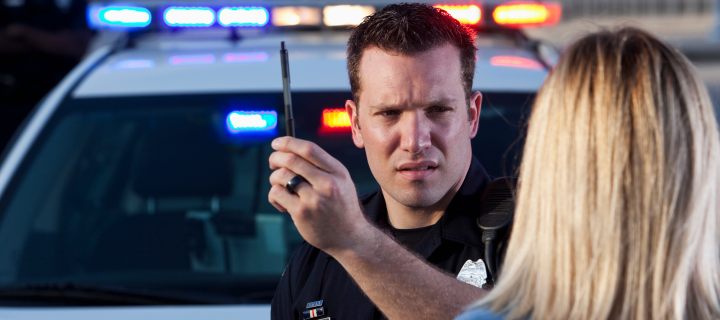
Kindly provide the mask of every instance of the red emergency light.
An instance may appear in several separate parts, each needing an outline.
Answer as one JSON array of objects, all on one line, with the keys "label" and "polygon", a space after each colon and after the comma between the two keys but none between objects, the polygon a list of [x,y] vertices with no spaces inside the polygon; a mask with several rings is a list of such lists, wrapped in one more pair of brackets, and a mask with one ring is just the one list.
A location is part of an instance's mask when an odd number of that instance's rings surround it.
[{"label": "red emergency light", "polygon": [[560,4],[554,3],[511,2],[506,4],[501,5],[495,8],[493,12],[493,19],[499,25],[515,28],[532,27],[557,24],[560,20],[562,8]]},{"label": "red emergency light", "polygon": [[338,108],[336,109],[324,109],[322,115],[322,125],[320,131],[328,133],[337,132],[350,132],[351,124],[350,119],[345,109]]},{"label": "red emergency light", "polygon": [[436,8],[439,8],[444,10],[454,18],[458,20],[460,23],[474,25],[479,23],[481,19],[482,15],[482,11],[479,6],[475,5],[435,5]]}]

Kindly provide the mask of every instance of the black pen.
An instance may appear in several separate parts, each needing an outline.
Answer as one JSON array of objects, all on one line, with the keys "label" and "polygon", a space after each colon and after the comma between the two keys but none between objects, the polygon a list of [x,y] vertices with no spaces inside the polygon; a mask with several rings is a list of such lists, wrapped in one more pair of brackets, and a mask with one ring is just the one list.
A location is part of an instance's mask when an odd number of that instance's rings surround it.
[{"label": "black pen", "polygon": [[[283,91],[285,108],[286,124],[286,136],[295,137],[294,122],[292,108],[292,104],[290,88],[289,62],[288,57],[288,51],[285,49],[284,40],[281,44],[280,57],[281,55],[281,63],[283,82]],[[295,193],[295,187],[301,183],[307,181],[302,176],[296,175],[285,186],[290,193]]]},{"label": "black pen", "polygon": [[284,41],[282,41],[280,53],[283,83],[283,91],[285,108],[286,124],[286,135],[288,136],[295,137],[294,119],[293,116],[291,95],[290,88],[290,78],[289,69],[288,52],[285,48]]}]

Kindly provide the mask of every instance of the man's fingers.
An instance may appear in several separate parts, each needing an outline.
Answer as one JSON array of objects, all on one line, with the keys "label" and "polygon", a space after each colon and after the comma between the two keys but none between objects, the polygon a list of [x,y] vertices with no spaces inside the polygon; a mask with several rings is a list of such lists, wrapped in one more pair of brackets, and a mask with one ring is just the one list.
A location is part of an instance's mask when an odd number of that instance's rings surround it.
[{"label": "man's fingers", "polygon": [[[286,186],[289,181],[299,175],[285,168],[281,168],[274,171],[270,176],[270,181],[271,185],[276,185],[284,187],[287,189]],[[299,195],[303,199],[310,199],[312,193],[315,192],[313,188],[307,181],[303,181],[295,186],[294,190],[295,194]]]},{"label": "man's fingers", "polygon": [[[286,168],[280,168],[272,172],[269,179],[271,185],[279,185],[285,187],[288,182],[296,176],[299,175]],[[308,182],[302,182],[306,184]]]},{"label": "man's fingers", "polygon": [[298,217],[303,217],[302,220],[307,215],[307,211],[304,210],[309,207],[303,205],[301,198],[310,198],[316,193],[312,187],[308,183],[304,182],[297,185],[294,189],[296,194],[292,194],[283,186],[276,184],[273,185],[269,193],[269,201],[275,208],[282,212],[289,212],[294,221]]},{"label": "man's fingers", "polygon": [[269,197],[269,201],[271,205],[272,205],[280,212],[287,212],[287,209],[278,204]]},{"label": "man's fingers", "polygon": [[270,174],[269,181],[271,185],[275,185],[286,186],[284,185],[291,180],[296,174],[289,170],[285,168],[280,168],[275,170]]},{"label": "man's fingers", "polygon": [[300,202],[298,195],[290,194],[284,186],[277,185],[273,185],[268,195],[269,202],[277,209],[282,212],[288,211],[287,208],[291,208],[296,207]]},{"label": "man's fingers", "polygon": [[276,184],[284,185],[296,175],[300,175],[306,179],[312,186],[321,185],[324,180],[331,179],[329,173],[317,167],[299,155],[292,153],[276,151],[270,155],[269,161],[271,169],[278,170],[286,169],[288,171],[293,172],[292,176],[284,171],[277,174],[277,180],[271,180],[271,183]]},{"label": "man's fingers", "polygon": [[298,155],[305,159],[315,166],[328,173],[333,173],[339,170],[342,166],[342,164],[317,145],[309,141],[299,139],[285,136],[285,137],[276,138],[272,143],[273,149],[283,152],[293,153]]}]

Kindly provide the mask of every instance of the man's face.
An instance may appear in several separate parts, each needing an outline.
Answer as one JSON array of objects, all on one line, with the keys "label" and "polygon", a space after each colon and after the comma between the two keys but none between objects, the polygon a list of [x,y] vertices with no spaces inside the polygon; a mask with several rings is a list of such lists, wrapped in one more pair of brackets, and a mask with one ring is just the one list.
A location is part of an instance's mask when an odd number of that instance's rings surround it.
[{"label": "man's face", "polygon": [[410,57],[371,48],[364,51],[359,68],[361,82],[360,105],[356,106],[353,101],[347,101],[346,108],[353,124],[353,139],[357,147],[365,149],[371,171],[385,192],[402,205],[413,208],[429,207],[439,202],[463,178],[471,158],[471,140],[477,132],[481,98],[480,92],[474,93],[470,103],[470,120],[461,78],[461,67],[458,48],[448,44],[441,47]]}]

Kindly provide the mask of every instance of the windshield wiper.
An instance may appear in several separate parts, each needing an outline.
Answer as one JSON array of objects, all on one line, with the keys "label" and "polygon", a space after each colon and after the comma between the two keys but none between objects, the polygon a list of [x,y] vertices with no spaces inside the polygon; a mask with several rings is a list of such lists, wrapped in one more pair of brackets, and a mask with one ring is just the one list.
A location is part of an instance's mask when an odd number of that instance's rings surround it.
[{"label": "windshield wiper", "polygon": [[222,302],[211,299],[198,297],[194,295],[163,292],[141,289],[131,289],[119,286],[108,286],[81,284],[70,282],[63,283],[31,284],[12,286],[0,287],[0,298],[37,300],[66,301],[74,305],[160,305],[217,304]]}]

